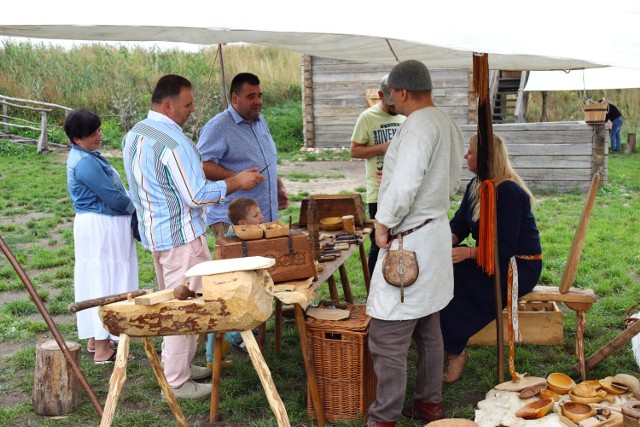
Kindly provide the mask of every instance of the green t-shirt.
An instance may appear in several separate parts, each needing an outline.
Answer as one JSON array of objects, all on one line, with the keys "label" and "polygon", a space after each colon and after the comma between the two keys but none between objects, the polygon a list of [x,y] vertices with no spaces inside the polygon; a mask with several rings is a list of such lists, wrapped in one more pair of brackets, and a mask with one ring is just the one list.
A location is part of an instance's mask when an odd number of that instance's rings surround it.
[{"label": "green t-shirt", "polygon": [[[361,113],[356,123],[351,139],[355,143],[367,146],[372,146],[386,143],[391,141],[397,130],[407,117],[400,115],[390,115],[381,108],[379,103]],[[367,190],[366,197],[366,203],[377,203],[378,199],[379,184],[377,183],[376,172],[383,167],[384,154],[380,154],[365,160],[366,186]]]}]

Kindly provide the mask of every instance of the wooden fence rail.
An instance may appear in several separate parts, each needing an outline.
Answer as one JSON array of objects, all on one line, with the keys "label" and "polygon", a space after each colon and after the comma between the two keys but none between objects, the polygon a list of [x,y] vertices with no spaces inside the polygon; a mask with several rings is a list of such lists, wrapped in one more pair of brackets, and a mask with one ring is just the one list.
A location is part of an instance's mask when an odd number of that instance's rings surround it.
[{"label": "wooden fence rail", "polygon": [[[68,107],[52,103],[16,98],[0,95],[0,105],[2,105],[2,114],[0,114],[0,124],[4,129],[4,133],[9,134],[9,127],[23,129],[40,130],[40,135],[37,144],[37,152],[40,153],[49,151],[48,133],[50,127],[60,127],[48,124],[48,115],[55,109],[60,109],[64,111],[65,116],[74,109]],[[22,118],[9,115],[9,108],[13,108],[23,110],[35,111],[41,113],[41,120],[39,125],[35,123]],[[18,124],[13,122],[17,121],[28,124]]]}]

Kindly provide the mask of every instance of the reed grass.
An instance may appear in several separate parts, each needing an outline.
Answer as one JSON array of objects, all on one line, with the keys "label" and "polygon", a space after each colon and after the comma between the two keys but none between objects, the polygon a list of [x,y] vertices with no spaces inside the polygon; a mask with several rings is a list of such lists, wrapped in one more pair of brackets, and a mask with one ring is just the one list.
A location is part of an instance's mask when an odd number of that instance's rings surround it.
[{"label": "reed grass", "polygon": [[[149,108],[151,93],[156,81],[164,74],[181,74],[192,82],[196,96],[196,112],[191,121],[192,129],[200,129],[208,119],[224,108],[224,102],[219,52],[216,47],[203,49],[197,52],[119,47],[100,44],[87,45],[66,49],[27,42],[4,41],[0,48],[0,93],[9,96],[51,102],[74,108],[84,107],[94,110],[103,117],[117,117],[124,130],[141,119]],[[300,54],[272,48],[254,45],[225,45],[222,50],[226,71],[227,89],[233,76],[239,72],[251,72],[260,76],[265,106],[279,106],[291,100],[300,100]],[[62,112],[56,112],[53,119],[61,123],[63,118]]]}]

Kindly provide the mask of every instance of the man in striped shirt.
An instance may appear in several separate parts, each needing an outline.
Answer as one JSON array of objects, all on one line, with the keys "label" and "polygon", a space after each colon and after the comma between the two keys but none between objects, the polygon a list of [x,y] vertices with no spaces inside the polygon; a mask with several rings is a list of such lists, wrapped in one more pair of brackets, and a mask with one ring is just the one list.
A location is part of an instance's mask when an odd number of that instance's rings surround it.
[{"label": "man in striped shirt", "polygon": [[[194,110],[192,84],[183,77],[176,75],[166,75],[159,80],[152,95],[153,108],[146,119],[139,122],[126,134],[123,140],[124,165],[133,202],[136,208],[142,245],[152,252],[159,289],[172,289],[185,283],[184,273],[192,266],[211,259],[205,236],[206,222],[206,206],[223,202],[226,195],[238,190],[249,190],[264,180],[264,176],[256,172],[258,168],[248,169],[226,179],[214,182],[206,179],[202,167],[202,161],[194,143],[184,134],[181,128]],[[202,379],[212,375],[209,369],[191,364],[196,350],[196,335],[164,337],[162,347],[162,362],[165,375],[177,398],[188,399],[202,398],[211,395],[211,384],[195,383],[193,379]],[[192,278],[189,283],[191,290],[198,291],[201,286],[200,278]]]}]

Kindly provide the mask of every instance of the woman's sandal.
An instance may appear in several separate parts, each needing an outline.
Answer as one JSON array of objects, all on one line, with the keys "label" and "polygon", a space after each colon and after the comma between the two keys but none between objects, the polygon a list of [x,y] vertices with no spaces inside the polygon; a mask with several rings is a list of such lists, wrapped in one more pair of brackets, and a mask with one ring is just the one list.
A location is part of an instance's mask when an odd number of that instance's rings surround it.
[{"label": "woman's sandal", "polygon": [[[110,339],[109,340],[109,344],[111,348],[111,349],[115,350],[117,348],[117,344],[114,340]],[[87,351],[90,353],[95,353],[95,348],[93,349],[89,349],[91,348],[87,347]]]}]

